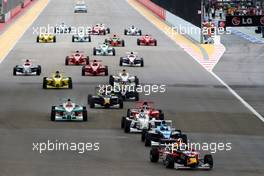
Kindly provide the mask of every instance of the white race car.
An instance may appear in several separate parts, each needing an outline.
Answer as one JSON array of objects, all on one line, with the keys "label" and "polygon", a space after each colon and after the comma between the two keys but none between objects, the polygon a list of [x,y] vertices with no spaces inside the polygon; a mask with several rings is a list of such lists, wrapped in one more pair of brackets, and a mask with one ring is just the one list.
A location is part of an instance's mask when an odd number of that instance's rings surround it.
[{"label": "white race car", "polygon": [[86,2],[81,1],[81,2],[76,3],[74,9],[74,13],[87,13],[87,7],[85,3]]},{"label": "white race car", "polygon": [[81,31],[76,34],[72,36],[72,42],[91,42],[91,36],[90,35],[85,33]]},{"label": "white race car", "polygon": [[100,44],[98,47],[94,47],[93,50],[93,55],[108,56],[115,56],[116,52],[115,53],[115,48],[112,47],[107,44],[103,43],[105,44]]},{"label": "white race car", "polygon": [[130,74],[126,72],[125,68],[124,70],[117,75],[116,76],[110,75],[109,80],[109,84],[113,86],[114,84],[114,82],[119,82],[130,83],[134,83],[136,87],[139,83],[139,78],[138,80],[137,76],[130,76]]},{"label": "white race car", "polygon": [[52,106],[51,113],[51,121],[87,121],[87,111],[85,106],[81,106],[74,103],[69,99],[68,100],[62,103],[62,105],[56,106]]},{"label": "white race car", "polygon": [[159,120],[154,119],[156,118],[151,118],[147,112],[146,112],[142,109],[140,113],[136,114],[135,115],[135,116],[126,117],[122,117],[121,122],[121,128],[124,128],[124,132],[126,133],[133,132],[135,133],[140,132],[147,131],[156,126],[155,123],[159,123],[161,121]]},{"label": "white race car", "polygon": [[119,65],[122,66],[135,66],[142,67],[144,66],[144,62],[143,58],[138,56],[136,52],[128,52],[126,56],[124,57],[120,57],[120,60]]},{"label": "white race car", "polygon": [[23,64],[24,65],[16,65],[13,69],[13,74],[14,76],[18,75],[27,76],[32,76],[37,75],[37,76],[41,74],[41,66],[39,65],[33,65],[31,61],[27,59]]},{"label": "white race car", "polygon": [[124,35],[137,36],[141,36],[142,35],[142,31],[138,28],[137,28],[133,25],[127,29],[124,30]]}]

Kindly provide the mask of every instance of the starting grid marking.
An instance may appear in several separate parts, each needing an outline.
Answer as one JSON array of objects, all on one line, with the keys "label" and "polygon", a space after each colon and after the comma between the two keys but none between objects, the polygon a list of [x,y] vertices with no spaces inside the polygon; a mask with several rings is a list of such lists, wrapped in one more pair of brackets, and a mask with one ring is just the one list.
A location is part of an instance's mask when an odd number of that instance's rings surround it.
[{"label": "starting grid marking", "polygon": [[250,35],[242,32],[232,28],[231,29],[232,34],[234,34],[249,41],[253,43],[260,44],[264,44],[264,40],[258,39],[257,37],[253,36]]}]

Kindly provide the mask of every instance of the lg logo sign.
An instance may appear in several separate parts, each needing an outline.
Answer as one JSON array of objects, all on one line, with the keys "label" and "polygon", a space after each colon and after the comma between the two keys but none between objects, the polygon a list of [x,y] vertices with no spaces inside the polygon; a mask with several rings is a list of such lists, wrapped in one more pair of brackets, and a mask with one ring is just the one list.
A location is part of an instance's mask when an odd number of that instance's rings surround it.
[{"label": "lg logo sign", "polygon": [[253,22],[252,18],[242,18],[242,24],[245,25],[252,25],[253,23]]}]

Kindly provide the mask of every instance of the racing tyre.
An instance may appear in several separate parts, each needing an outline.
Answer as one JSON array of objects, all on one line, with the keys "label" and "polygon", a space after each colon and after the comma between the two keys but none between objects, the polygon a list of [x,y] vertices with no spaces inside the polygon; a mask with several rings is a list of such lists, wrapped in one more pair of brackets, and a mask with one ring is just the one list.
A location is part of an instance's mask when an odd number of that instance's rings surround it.
[{"label": "racing tyre", "polygon": [[110,28],[107,28],[106,30],[109,35],[110,33]]},{"label": "racing tyre", "polygon": [[141,36],[142,35],[142,31],[140,29],[139,31],[139,35]]},{"label": "racing tyre", "polygon": [[56,36],[54,36],[53,39],[53,43],[56,43]]},{"label": "racing tyre", "polygon": [[72,36],[72,42],[75,42],[75,38],[76,37]]},{"label": "racing tyre", "polygon": [[127,35],[127,31],[128,32],[126,28],[124,31],[124,35]]},{"label": "racing tyre", "polygon": [[110,75],[109,79],[109,83],[112,87],[114,84],[114,77],[111,75]]},{"label": "racing tyre", "polygon": [[83,66],[82,69],[82,76],[85,76],[85,66]]},{"label": "racing tyre", "polygon": [[39,43],[39,36],[37,36],[36,42]]},{"label": "racing tyre", "polygon": [[209,164],[211,170],[213,167],[213,159],[212,155],[208,154],[204,156],[204,164]]},{"label": "racing tyre", "polygon": [[135,84],[138,85],[139,85],[139,78],[138,80],[137,76],[135,76]]},{"label": "racing tyre", "polygon": [[140,45],[140,39],[137,39],[137,45]]},{"label": "racing tyre", "polygon": [[141,58],[140,65],[142,67],[144,67],[144,62],[143,58]]},{"label": "racing tyre", "polygon": [[146,134],[145,137],[145,145],[146,147],[151,146],[151,142],[150,137],[149,135],[151,134]]},{"label": "racing tyre", "polygon": [[68,55],[65,59],[65,65],[69,65],[69,58]]},{"label": "racing tyre", "polygon": [[168,155],[167,156],[164,163],[166,168],[173,169],[174,167],[174,160],[172,156]]},{"label": "racing tyre", "polygon": [[44,77],[43,80],[43,89],[47,89],[47,77]]},{"label": "racing tyre", "polygon": [[16,76],[16,67],[14,67],[13,70],[13,75]]},{"label": "racing tyre", "polygon": [[123,66],[123,60],[121,56],[120,59],[119,66]]},{"label": "racing tyre", "polygon": [[41,66],[39,64],[37,70],[36,74],[39,76],[41,73]]},{"label": "racing tyre", "polygon": [[124,132],[127,133],[131,132],[130,131],[130,129],[131,121],[125,120]]},{"label": "racing tyre", "polygon": [[182,140],[183,143],[187,145],[188,143],[187,135],[186,134],[182,134],[181,136]]},{"label": "racing tyre", "polygon": [[108,76],[108,66],[105,66],[105,76]]},{"label": "racing tyre", "polygon": [[159,153],[158,148],[155,147],[151,149],[150,152],[150,161],[154,163],[158,162],[159,158]]},{"label": "racing tyre", "polygon": [[88,57],[84,60],[86,60],[86,65],[90,64],[89,63],[89,57]]},{"label": "racing tyre", "polygon": [[113,51],[111,52],[113,52],[113,56],[117,55],[116,54],[116,52],[114,48],[113,47]]},{"label": "racing tyre", "polygon": [[157,40],[154,40],[154,46],[157,46]]},{"label": "racing tyre", "polygon": [[122,117],[121,122],[121,129],[123,129],[125,125],[125,123],[126,117]]},{"label": "racing tyre", "polygon": [[55,106],[52,106],[51,111],[51,116],[50,117],[51,121],[55,121],[55,113],[56,115],[55,110]]},{"label": "racing tyre", "polygon": [[164,114],[162,110],[159,110],[159,118],[160,120],[164,120]]},{"label": "racing tyre", "polygon": [[96,48],[93,48],[93,55],[96,56]]},{"label": "racing tyre", "polygon": [[135,92],[135,101],[139,101],[139,93],[137,92]]},{"label": "racing tyre", "polygon": [[127,111],[127,117],[130,117],[131,115],[131,110],[129,108]]},{"label": "racing tyre", "polygon": [[88,116],[87,111],[85,105],[83,108],[83,121],[87,121],[88,120]]},{"label": "racing tyre", "polygon": [[123,100],[121,99],[119,99],[119,109],[123,109]]},{"label": "racing tyre", "polygon": [[68,82],[69,86],[68,85],[69,89],[71,89],[73,88],[72,78],[69,78]]},{"label": "racing tyre", "polygon": [[123,40],[121,41],[122,47],[125,47],[125,41]]},{"label": "racing tyre", "polygon": [[88,103],[90,106],[90,108],[95,108],[95,104],[93,99],[91,95],[88,95]]},{"label": "racing tyre", "polygon": [[91,42],[91,36],[89,34],[88,41],[89,42]]}]

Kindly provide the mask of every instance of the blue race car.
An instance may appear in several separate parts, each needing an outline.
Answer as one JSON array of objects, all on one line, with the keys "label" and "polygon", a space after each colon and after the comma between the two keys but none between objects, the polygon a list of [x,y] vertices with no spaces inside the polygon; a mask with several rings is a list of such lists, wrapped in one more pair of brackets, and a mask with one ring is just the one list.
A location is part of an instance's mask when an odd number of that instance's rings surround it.
[{"label": "blue race car", "polygon": [[187,144],[187,135],[182,133],[181,130],[177,130],[173,128],[172,127],[172,122],[168,120],[164,120],[159,124],[157,124],[156,128],[151,129],[147,131],[148,130],[146,130],[142,132],[142,136],[141,138],[142,142],[145,142],[145,146],[157,145],[166,143],[167,144],[175,143],[176,141],[180,139],[185,143]]}]

